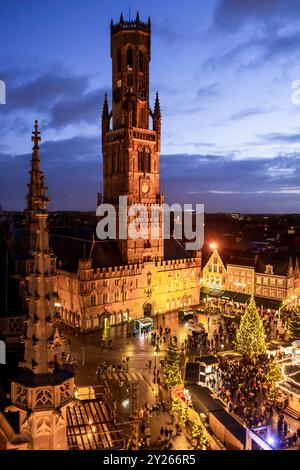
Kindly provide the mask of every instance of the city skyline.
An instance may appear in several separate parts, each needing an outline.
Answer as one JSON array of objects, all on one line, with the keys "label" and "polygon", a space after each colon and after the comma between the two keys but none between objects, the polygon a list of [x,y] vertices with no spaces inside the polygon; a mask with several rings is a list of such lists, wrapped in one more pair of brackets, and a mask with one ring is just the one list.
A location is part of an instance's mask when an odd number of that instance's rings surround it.
[{"label": "city skyline", "polygon": [[[300,77],[296,59],[300,9],[295,1],[243,2],[243,9],[233,0],[206,2],[189,1],[186,8],[179,6],[175,9],[153,2],[151,6],[142,1],[131,2],[130,11],[128,2],[91,2],[88,12],[82,3],[76,2],[45,2],[37,9],[34,0],[24,7],[18,0],[3,7],[1,38],[6,47],[0,71],[0,78],[7,84],[7,104],[0,107],[1,137],[0,155],[2,168],[0,202],[4,210],[23,210],[28,163],[31,153],[30,134],[33,118],[40,119],[42,135],[41,158],[52,198],[50,210],[96,210],[96,192],[101,190],[101,143],[100,116],[104,93],[111,89],[108,33],[110,19],[118,20],[121,10],[126,18],[135,18],[137,9],[142,19],[152,18],[151,107],[154,103],[155,91],[159,92],[162,111],[162,154],[161,159],[162,189],[168,202],[205,203],[206,212],[257,212],[273,213],[298,212],[300,189],[297,180],[299,161],[298,146],[300,141],[297,120],[298,107],[292,102],[292,83]],[[8,21],[14,11],[15,29],[11,32]],[[85,198],[77,197],[84,192]]]}]

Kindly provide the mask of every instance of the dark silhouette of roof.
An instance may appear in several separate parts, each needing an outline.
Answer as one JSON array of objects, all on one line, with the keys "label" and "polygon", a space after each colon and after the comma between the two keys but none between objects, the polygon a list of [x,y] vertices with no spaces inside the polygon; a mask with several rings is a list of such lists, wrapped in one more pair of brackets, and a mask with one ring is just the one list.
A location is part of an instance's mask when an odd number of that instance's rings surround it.
[{"label": "dark silhouette of roof", "polygon": [[[106,267],[110,267],[121,266],[125,264],[122,257],[117,240],[103,240],[93,239],[95,232],[92,230],[76,230],[65,230],[53,233],[50,237],[50,245],[58,259],[57,267],[70,272],[77,273],[79,259],[92,259],[92,264],[94,269]],[[175,260],[191,258],[191,256],[177,239],[172,238],[164,241],[165,260]]]},{"label": "dark silhouette of roof", "polygon": [[9,244],[9,226],[6,220],[0,224],[0,316],[15,316],[24,314],[21,298],[19,294],[19,284],[16,278],[13,277],[14,273],[14,263]]}]

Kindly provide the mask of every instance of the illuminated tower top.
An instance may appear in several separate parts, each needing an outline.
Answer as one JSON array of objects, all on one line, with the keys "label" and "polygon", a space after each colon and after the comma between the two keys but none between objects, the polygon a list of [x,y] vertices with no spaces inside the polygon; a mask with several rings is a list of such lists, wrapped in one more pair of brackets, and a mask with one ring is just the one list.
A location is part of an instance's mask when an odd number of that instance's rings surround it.
[{"label": "illuminated tower top", "polygon": [[113,104],[112,109],[113,125],[113,129],[117,129],[126,125],[126,115],[128,118],[128,110],[132,111],[132,127],[148,128],[149,122],[149,74],[150,52],[151,23],[149,17],[148,22],[141,22],[137,12],[135,21],[124,21],[122,13],[118,23],[114,24],[111,21],[111,42],[112,76]]}]

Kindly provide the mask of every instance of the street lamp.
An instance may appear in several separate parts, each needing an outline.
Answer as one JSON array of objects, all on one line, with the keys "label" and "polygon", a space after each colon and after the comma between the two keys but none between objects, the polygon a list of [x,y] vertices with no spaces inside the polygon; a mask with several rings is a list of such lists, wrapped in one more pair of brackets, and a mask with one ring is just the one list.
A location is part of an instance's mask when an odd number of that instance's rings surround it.
[{"label": "street lamp", "polygon": [[157,343],[154,354],[155,356],[155,367],[156,369],[157,361],[157,354],[161,353],[160,352],[160,349],[158,344]]}]

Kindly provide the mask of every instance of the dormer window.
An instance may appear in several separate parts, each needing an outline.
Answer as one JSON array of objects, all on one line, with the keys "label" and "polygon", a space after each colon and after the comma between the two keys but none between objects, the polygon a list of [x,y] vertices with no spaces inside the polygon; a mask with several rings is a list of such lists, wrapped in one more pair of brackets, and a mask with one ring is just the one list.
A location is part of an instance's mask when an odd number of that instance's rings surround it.
[{"label": "dormer window", "polygon": [[273,266],[271,265],[266,265],[265,270],[265,274],[273,275],[274,274],[273,270]]}]

